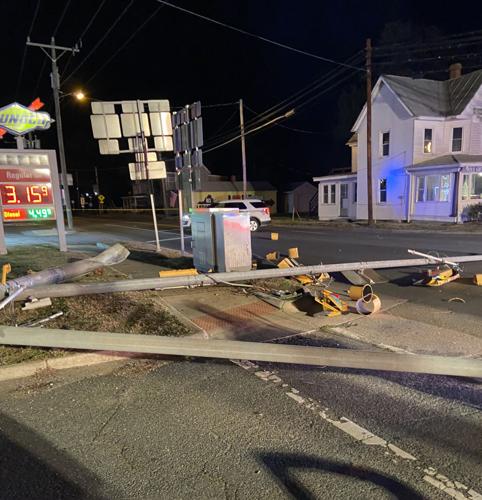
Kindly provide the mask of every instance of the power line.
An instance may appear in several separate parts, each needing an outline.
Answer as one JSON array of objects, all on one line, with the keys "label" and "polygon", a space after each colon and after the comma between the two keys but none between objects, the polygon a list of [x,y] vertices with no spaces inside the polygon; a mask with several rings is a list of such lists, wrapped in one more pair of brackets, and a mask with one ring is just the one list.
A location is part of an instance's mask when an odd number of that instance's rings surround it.
[{"label": "power line", "polygon": [[[97,8],[84,29],[79,36],[77,40],[76,44],[80,44],[81,43],[83,38],[86,34],[92,25],[100,11],[103,7],[107,0],[102,0],[102,1]],[[69,65],[72,59],[73,55],[73,53],[71,53],[64,67],[63,71],[66,72]]]},{"label": "power line", "polygon": [[63,84],[65,84],[84,64],[109,35],[122,18],[127,12],[134,2],[134,0],[130,0],[126,7],[124,9],[110,26],[109,28],[91,50],[65,79],[64,78]]},{"label": "power line", "polygon": [[215,131],[212,136],[207,139],[208,142],[212,141],[217,138],[221,135],[225,135],[223,134],[219,134],[224,128],[234,117],[238,115],[238,111],[236,108],[234,111],[224,123],[219,127]]},{"label": "power line", "polygon": [[[281,113],[283,109],[291,107],[298,101],[304,98],[314,91],[327,84],[331,81],[337,78],[342,74],[348,70],[344,68],[338,68],[332,70],[322,78],[317,79],[275,105],[261,113],[255,118],[246,122],[246,128],[253,126],[262,121],[267,119],[272,116]],[[221,142],[235,132],[237,135],[238,128],[234,128],[231,130],[226,132],[225,136],[216,140]],[[357,59],[360,55],[357,54],[349,59],[350,60]]]},{"label": "power line", "polygon": [[[62,23],[63,20],[70,5],[71,1],[72,0],[68,0],[65,5],[63,10],[56,25],[52,36],[55,37],[59,28]],[[37,80],[34,92],[34,95],[36,95],[39,88],[41,79],[47,62],[47,57],[45,56],[43,60],[42,64]]]},{"label": "power line", "polygon": [[239,139],[243,136],[246,136],[250,134],[268,126],[274,123],[279,120],[288,118],[294,114],[294,110],[291,110],[283,115],[275,118],[259,126],[244,132],[244,133],[230,139],[221,144],[205,150],[203,153],[208,153],[215,150],[225,146]]},{"label": "power line", "polygon": [[364,68],[348,65],[348,64],[302,50],[267,38],[247,31],[214,19],[163,0],[157,0],[158,2],[175,9],[212,23],[248,36],[265,42],[315,59],[341,66],[343,66],[360,71],[365,71]]},{"label": "power line", "polygon": [[[344,83],[353,76],[353,73],[346,74],[336,82],[307,99],[303,102],[291,110],[280,117],[275,118],[266,123],[254,128],[245,131],[244,136],[249,135],[262,129],[269,125],[276,125],[276,121],[280,119],[287,118],[296,113],[304,107],[322,95],[330,91]],[[202,152],[207,153],[215,150],[225,146],[241,138],[241,134],[227,140],[224,142],[211,147]]]},{"label": "power line", "polygon": [[129,37],[104,63],[86,82],[86,85],[92,80],[118,55],[130,42],[151,20],[156,16],[160,9],[164,7],[163,5],[160,5]]},{"label": "power line", "polygon": [[[18,91],[23,74],[28,46],[25,44],[22,57],[19,73],[15,90],[15,100],[17,97]],[[41,0],[38,0],[36,5],[31,23],[28,31],[27,38],[28,39],[32,33],[34,25],[36,21],[40,7]]]},{"label": "power line", "polygon": [[[327,134],[325,132],[308,130],[304,129],[301,129],[287,126],[280,123],[276,123],[275,126],[296,132],[301,133],[316,135],[323,135]],[[258,112],[254,110],[245,104],[244,103],[244,107],[257,116]]]},{"label": "power line", "polygon": [[71,0],[68,0],[66,3],[59,19],[52,35],[54,37],[55,37],[62,23],[68,9],[71,3]]}]

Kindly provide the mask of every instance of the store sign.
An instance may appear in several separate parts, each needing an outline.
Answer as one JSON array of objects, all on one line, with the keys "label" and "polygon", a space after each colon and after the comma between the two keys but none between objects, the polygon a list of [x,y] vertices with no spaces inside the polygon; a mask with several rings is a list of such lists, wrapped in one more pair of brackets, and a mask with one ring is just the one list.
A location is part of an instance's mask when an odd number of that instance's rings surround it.
[{"label": "store sign", "polygon": [[51,119],[48,113],[34,110],[15,102],[0,109],[0,127],[15,135],[23,135],[36,130],[45,130],[49,128],[51,123]]},{"label": "store sign", "polygon": [[56,218],[51,167],[47,155],[27,151],[23,154],[8,153],[4,149],[4,154],[0,154],[0,201],[2,208],[3,222],[50,220]]}]

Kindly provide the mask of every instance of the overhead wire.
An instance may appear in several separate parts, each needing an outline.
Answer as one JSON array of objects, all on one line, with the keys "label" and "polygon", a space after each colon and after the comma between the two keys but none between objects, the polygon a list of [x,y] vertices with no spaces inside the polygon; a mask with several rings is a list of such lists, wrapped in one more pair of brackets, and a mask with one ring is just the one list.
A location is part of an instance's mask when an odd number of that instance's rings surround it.
[{"label": "overhead wire", "polygon": [[354,69],[360,71],[365,71],[365,69],[363,68],[351,65],[312,53],[308,52],[268,38],[228,24],[217,20],[196,12],[187,9],[175,4],[173,4],[165,0],[155,0],[158,2],[182,12],[196,17],[203,20],[231,30],[253,38],[303,55],[325,62]]},{"label": "overhead wire", "polygon": [[[326,85],[348,70],[344,68],[337,68],[320,78],[317,79],[275,105],[269,108],[263,112],[257,115],[254,119],[246,121],[245,126],[246,129],[268,119],[273,116],[280,113],[284,110],[294,106],[296,102],[300,101],[316,90]],[[217,142],[222,142],[234,133],[239,132],[239,127],[226,132],[224,137],[217,139]]]},{"label": "overhead wire", "polygon": [[[316,135],[325,135],[325,132],[308,130],[304,129],[301,129],[284,125],[281,123],[275,123],[274,125],[281,128],[296,132],[301,133]],[[258,114],[258,112],[251,108],[245,104],[244,103],[244,107],[248,110],[256,115]]]},{"label": "overhead wire", "polygon": [[[15,89],[15,99],[17,98],[18,92],[22,78],[25,65],[26,57],[28,46],[29,45],[25,44],[22,56],[19,73]],[[40,8],[41,0],[37,0],[37,2],[27,35],[27,40],[31,36]]]},{"label": "overhead wire", "polygon": [[[52,37],[55,37],[62,23],[68,9],[71,3],[71,0],[68,0],[65,4],[58,21],[55,27],[53,32]],[[45,55],[43,59],[42,65],[40,70],[38,76],[34,91],[34,95],[36,95],[39,88],[41,79],[47,63],[47,56]]]},{"label": "overhead wire", "polygon": [[116,56],[122,51],[141,30],[157,15],[160,9],[165,6],[161,5],[157,7],[157,8],[125,41],[94,73],[85,83],[86,85],[92,81]]},{"label": "overhead wire", "polygon": [[52,35],[52,37],[55,37],[61,25],[69,7],[71,3],[71,0],[68,0],[65,4],[59,19]]},{"label": "overhead wire", "polygon": [[253,128],[245,129],[244,134],[239,134],[219,144],[213,145],[205,150],[203,150],[203,153],[208,153],[223,147],[240,139],[244,135],[245,137],[261,130],[271,125],[274,126],[279,119],[284,119],[289,118],[290,115],[295,113],[322,95],[334,89],[346,81],[353,76],[353,73],[346,74],[331,85],[312,96],[293,108],[294,113],[287,112],[285,114]]},{"label": "overhead wire", "polygon": [[64,79],[62,83],[64,84],[71,79],[74,74],[80,69],[95,52],[98,48],[110,34],[123,17],[127,12],[134,2],[134,0],[130,0],[129,2],[119,15],[110,26],[109,28],[93,47],[68,76]]},{"label": "overhead wire", "polygon": [[[87,24],[77,39],[76,45],[82,44],[82,40],[87,33],[97,17],[107,0],[103,0],[99,4],[93,15],[90,18]],[[71,62],[75,52],[72,51],[69,56],[67,61],[63,69],[63,72],[66,72]]]}]

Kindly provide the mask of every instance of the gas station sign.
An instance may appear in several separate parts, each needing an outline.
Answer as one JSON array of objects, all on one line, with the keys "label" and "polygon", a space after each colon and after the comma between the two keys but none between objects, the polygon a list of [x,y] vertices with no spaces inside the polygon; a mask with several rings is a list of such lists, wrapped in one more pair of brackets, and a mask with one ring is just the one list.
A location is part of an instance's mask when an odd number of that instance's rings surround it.
[{"label": "gas station sign", "polygon": [[[2,207],[2,215],[4,222],[35,220],[43,219],[48,220],[55,219],[54,199],[53,197],[51,171],[48,164],[48,156],[27,152],[22,155],[0,155],[0,199]],[[18,162],[23,164],[17,166],[11,162]]]},{"label": "gas station sign", "polygon": [[24,150],[2,149],[0,153],[0,198],[1,222],[11,224],[18,222],[36,222],[52,220],[56,220],[61,250],[65,249],[65,237],[62,205],[55,151],[45,150]]},{"label": "gas station sign", "polygon": [[15,102],[1,108],[0,109],[0,126],[12,134],[17,135],[23,135],[38,129],[45,130],[50,127],[51,119],[49,114],[45,112],[36,111],[35,105],[36,101],[34,101],[29,108]]}]

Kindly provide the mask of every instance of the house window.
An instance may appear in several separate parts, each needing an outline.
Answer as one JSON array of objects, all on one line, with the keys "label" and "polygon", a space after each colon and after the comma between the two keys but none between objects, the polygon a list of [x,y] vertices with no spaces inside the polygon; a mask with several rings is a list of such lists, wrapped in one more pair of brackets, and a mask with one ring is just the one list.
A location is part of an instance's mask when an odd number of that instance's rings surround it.
[{"label": "house window", "polygon": [[383,157],[388,156],[389,156],[390,134],[390,132],[386,131],[388,132],[383,132],[381,135],[381,152]]},{"label": "house window", "polygon": [[387,179],[379,179],[378,184],[378,195],[379,203],[386,203],[387,199]]},{"label": "house window", "polygon": [[428,175],[426,176],[422,176],[418,178],[417,193],[417,202],[445,202],[449,201],[450,191],[450,175]]},{"label": "house window", "polygon": [[463,128],[461,127],[455,127],[454,129],[453,127],[452,140],[452,152],[458,152],[462,151],[462,134]]},{"label": "house window", "polygon": [[418,178],[417,195],[417,202],[422,202],[424,201],[425,193],[425,177],[420,177]]},{"label": "house window", "polygon": [[356,181],[353,185],[353,203],[356,203],[357,201],[357,183]]},{"label": "house window", "polygon": [[323,204],[335,204],[335,199],[336,185],[334,184],[326,184],[324,185],[323,186],[323,195],[322,200]]},{"label": "house window", "polygon": [[432,153],[433,144],[432,143],[432,129],[426,128],[424,131],[424,145],[423,149],[424,153]]},{"label": "house window", "polygon": [[482,173],[476,173],[472,174],[464,174],[463,178],[462,187],[462,199],[478,199],[482,198]]}]

